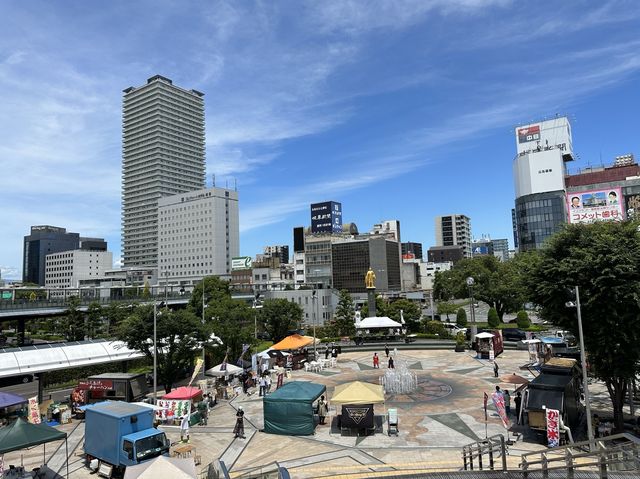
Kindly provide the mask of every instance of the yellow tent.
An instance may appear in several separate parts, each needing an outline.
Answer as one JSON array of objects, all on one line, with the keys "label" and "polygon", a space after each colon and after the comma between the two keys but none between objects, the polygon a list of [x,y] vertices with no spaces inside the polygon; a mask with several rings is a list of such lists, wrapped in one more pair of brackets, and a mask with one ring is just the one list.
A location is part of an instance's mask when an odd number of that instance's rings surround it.
[{"label": "yellow tent", "polygon": [[349,404],[379,404],[384,403],[384,393],[382,385],[377,385],[359,381],[343,384],[336,387],[330,400],[332,404],[336,405]]},{"label": "yellow tent", "polygon": [[313,343],[313,338],[311,337],[302,336],[297,334],[292,335],[287,337],[270,347],[275,350],[294,350],[302,348],[309,345]]}]

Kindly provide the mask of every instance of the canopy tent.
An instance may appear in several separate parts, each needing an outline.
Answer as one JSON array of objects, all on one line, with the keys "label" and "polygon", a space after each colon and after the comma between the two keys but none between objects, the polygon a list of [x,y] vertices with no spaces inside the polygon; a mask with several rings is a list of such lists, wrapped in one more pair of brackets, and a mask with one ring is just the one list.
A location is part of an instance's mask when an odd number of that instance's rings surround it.
[{"label": "canopy tent", "polygon": [[243,372],[243,368],[234,365],[226,362],[224,371],[222,368],[223,364],[217,365],[207,370],[206,370],[205,374],[209,376],[220,377],[228,376],[232,376],[240,374]]},{"label": "canopy tent", "polygon": [[263,398],[264,432],[285,435],[310,435],[314,433],[315,425],[314,419],[313,404],[327,389],[324,385],[308,382],[294,381],[286,384]]},{"label": "canopy tent", "polygon": [[193,458],[172,458],[164,456],[159,456],[151,460],[139,464],[127,467],[125,471],[124,479],[189,479],[196,478],[196,468]]},{"label": "canopy tent", "polygon": [[388,317],[384,316],[382,317],[368,317],[361,320],[360,322],[356,323],[356,329],[364,329],[387,328],[401,328],[404,326],[400,323],[395,321]]},{"label": "canopy tent", "polygon": [[284,351],[275,350],[272,348],[270,348],[257,354],[258,358],[263,359],[268,359],[273,358],[279,356],[287,356],[291,354]]},{"label": "canopy tent", "polygon": [[331,401],[333,405],[351,404],[355,405],[362,404],[380,404],[385,402],[384,395],[383,386],[359,381],[353,381],[353,382],[342,384],[335,388]]},{"label": "canopy tent", "polygon": [[[44,424],[32,424],[21,418],[19,418],[9,425],[0,429],[0,454],[4,454],[10,452],[35,446],[59,440],[65,440],[65,447],[67,451],[66,457],[68,458],[67,434]],[[46,458],[46,448],[42,456]],[[68,460],[67,458],[67,475],[68,478]]]},{"label": "canopy tent", "polygon": [[178,388],[165,395],[164,395],[162,399],[185,400],[192,400],[202,397],[202,390],[196,387],[190,387],[182,386]]},{"label": "canopy tent", "polygon": [[482,332],[475,335],[476,340],[477,339],[489,339],[494,337],[494,334],[487,332]]},{"label": "canopy tent", "polygon": [[310,340],[312,345],[315,343],[316,345],[321,343],[321,340],[317,338],[313,339],[315,338],[312,336],[302,336]]},{"label": "canopy tent", "polygon": [[24,403],[28,403],[28,400],[18,395],[12,393],[6,392],[0,392],[0,408],[4,408]]},{"label": "canopy tent", "polygon": [[313,337],[302,336],[298,334],[294,334],[285,338],[271,347],[271,349],[276,350],[296,350],[307,346],[313,343]]}]

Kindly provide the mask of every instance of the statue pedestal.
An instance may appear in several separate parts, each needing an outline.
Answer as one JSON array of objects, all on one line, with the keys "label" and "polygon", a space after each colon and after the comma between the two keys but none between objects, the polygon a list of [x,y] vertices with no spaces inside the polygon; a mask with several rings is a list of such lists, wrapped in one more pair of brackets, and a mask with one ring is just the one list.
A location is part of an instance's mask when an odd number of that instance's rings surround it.
[{"label": "statue pedestal", "polygon": [[377,316],[376,311],[376,299],[375,288],[367,288],[368,302],[368,317],[375,317]]}]

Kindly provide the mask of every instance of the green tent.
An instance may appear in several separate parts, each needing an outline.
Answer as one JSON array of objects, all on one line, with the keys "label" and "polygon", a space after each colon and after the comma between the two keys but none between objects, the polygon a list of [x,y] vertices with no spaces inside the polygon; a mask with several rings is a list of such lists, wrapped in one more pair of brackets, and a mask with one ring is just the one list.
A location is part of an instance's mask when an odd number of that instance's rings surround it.
[{"label": "green tent", "polygon": [[[59,440],[65,440],[66,444],[67,433],[55,429],[44,424],[32,424],[21,418],[19,418],[8,426],[0,429],[0,454],[4,454],[9,452],[27,448]],[[46,458],[46,450],[42,453]],[[68,461],[67,463],[67,477],[68,475]]]},{"label": "green tent", "polygon": [[327,390],[324,385],[308,382],[294,381],[286,384],[271,394],[265,396],[263,400],[264,410],[264,432],[285,435],[310,435],[314,433],[315,426],[313,408],[313,403]]}]

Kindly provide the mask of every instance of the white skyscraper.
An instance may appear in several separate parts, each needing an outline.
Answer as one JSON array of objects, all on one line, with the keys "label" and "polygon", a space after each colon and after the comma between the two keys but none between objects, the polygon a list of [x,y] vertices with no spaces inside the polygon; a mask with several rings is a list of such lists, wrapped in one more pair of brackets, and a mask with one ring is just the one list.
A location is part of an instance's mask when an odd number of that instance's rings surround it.
[{"label": "white skyscraper", "polygon": [[158,257],[158,200],[163,197],[201,189],[205,187],[205,143],[203,94],[195,90],[187,90],[173,85],[170,79],[157,75],[148,79],[147,84],[140,87],[131,87],[124,90],[123,109],[122,230],[122,250],[124,266],[156,266]]},{"label": "white skyscraper", "polygon": [[204,276],[215,275],[230,279],[232,258],[239,256],[239,216],[237,192],[221,188],[211,188],[162,198],[158,201],[158,226],[159,248],[157,261],[158,265],[158,275],[160,282],[177,283],[185,285],[198,283]]}]

